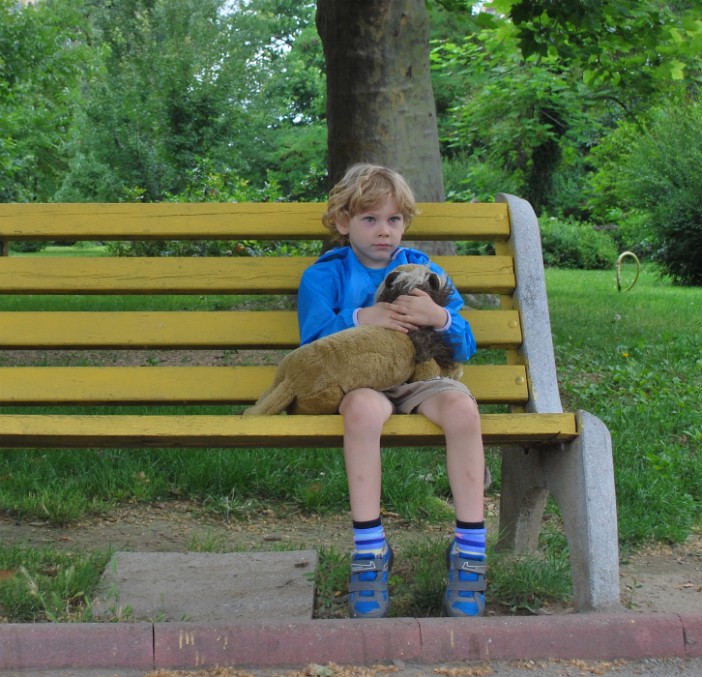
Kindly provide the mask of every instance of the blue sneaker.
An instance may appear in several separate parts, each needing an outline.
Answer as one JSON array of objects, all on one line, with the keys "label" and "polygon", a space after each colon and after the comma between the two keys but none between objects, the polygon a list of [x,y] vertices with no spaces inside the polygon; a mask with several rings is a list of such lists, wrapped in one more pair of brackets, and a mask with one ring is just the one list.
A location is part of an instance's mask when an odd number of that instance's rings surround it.
[{"label": "blue sneaker", "polygon": [[452,542],[446,554],[448,569],[448,583],[443,602],[444,615],[451,617],[472,617],[483,616],[485,609],[485,591],[487,586],[486,573],[486,559],[462,555]]},{"label": "blue sneaker", "polygon": [[352,556],[351,567],[351,579],[349,585],[349,610],[351,618],[385,618],[388,614],[390,605],[388,593],[388,585],[389,575],[393,562],[393,551],[388,544],[382,554],[378,556],[356,553]]}]

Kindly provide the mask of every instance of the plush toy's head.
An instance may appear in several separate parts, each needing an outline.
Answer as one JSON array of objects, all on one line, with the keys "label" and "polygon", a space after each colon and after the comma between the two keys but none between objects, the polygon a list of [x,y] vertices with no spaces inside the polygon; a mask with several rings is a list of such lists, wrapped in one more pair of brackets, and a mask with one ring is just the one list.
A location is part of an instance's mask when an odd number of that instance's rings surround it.
[{"label": "plush toy's head", "polygon": [[375,298],[376,302],[392,302],[400,296],[409,294],[413,289],[419,289],[426,292],[438,305],[445,306],[449,303],[452,290],[445,276],[440,276],[432,271],[428,266],[417,264],[405,264],[399,266],[389,273],[378,288]]},{"label": "plush toy's head", "polygon": [[[405,264],[397,267],[386,276],[376,292],[376,302],[392,302],[400,296],[409,294],[416,288],[426,292],[436,304],[443,307],[447,306],[451,298],[453,288],[445,276],[439,276],[426,265],[414,264]],[[430,327],[420,327],[407,334],[415,347],[417,367],[413,380],[424,380],[435,375],[433,371],[437,364],[441,370],[440,375],[456,377],[462,373],[462,367],[454,361],[451,347],[444,340],[441,334]],[[424,362],[424,367],[419,368]]]}]

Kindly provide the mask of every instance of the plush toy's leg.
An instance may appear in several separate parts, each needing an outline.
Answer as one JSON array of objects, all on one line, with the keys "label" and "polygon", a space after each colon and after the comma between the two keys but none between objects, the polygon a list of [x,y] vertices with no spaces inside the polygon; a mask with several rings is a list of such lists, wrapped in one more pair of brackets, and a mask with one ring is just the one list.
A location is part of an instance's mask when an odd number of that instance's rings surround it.
[{"label": "plush toy's leg", "polygon": [[427,361],[417,364],[414,372],[410,379],[410,382],[416,382],[436,378],[441,375],[441,370],[435,359],[429,359]]}]

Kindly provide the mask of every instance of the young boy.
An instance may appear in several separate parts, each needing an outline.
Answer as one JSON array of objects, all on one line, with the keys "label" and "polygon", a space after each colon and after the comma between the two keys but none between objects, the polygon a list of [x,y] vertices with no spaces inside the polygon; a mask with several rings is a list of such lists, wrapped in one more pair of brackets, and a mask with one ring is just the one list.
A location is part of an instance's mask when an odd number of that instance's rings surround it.
[{"label": "young boy", "polygon": [[[374,618],[385,617],[389,611],[388,580],[394,554],[386,541],[380,517],[381,483],[380,435],[383,425],[392,413],[421,413],[442,428],[446,437],[447,471],[456,511],[456,536],[447,554],[449,578],[443,602],[444,614],[451,616],[478,616],[484,612],[485,570],[485,533],[483,507],[484,458],[478,406],[465,384],[445,377],[384,390],[358,389],[347,393],[338,409],[344,420],[344,454],[354,532],[354,543],[349,590],[349,608],[351,617]],[[414,196],[403,177],[388,168],[360,163],[351,167],[331,192],[323,222],[342,246],[327,252],[303,273],[297,303],[302,344],[356,325],[371,324],[406,333],[420,326],[432,326],[445,336],[457,361],[466,361],[476,351],[475,340],[468,323],[458,314],[463,302],[456,290],[447,308],[435,304],[427,294],[418,290],[391,303],[374,304],[374,293],[386,274],[397,266],[408,263],[426,264],[440,274],[444,272],[422,252],[400,246],[402,237],[417,212]]]}]

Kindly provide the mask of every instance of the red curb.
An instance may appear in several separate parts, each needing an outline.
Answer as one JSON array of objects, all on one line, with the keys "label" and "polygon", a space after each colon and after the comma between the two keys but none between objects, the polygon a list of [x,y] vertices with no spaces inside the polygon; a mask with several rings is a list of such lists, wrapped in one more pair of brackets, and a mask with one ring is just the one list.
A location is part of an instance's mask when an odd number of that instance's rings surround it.
[{"label": "red curb", "polygon": [[416,619],[402,619],[307,621],[292,623],[283,621],[236,625],[228,624],[203,625],[160,623],[155,625],[155,665],[159,667],[182,668],[231,665],[263,668],[302,665],[309,663],[369,664],[377,662],[388,662],[394,659],[416,660],[420,654],[420,634]]},{"label": "red curb", "polygon": [[0,669],[112,668],[137,669],[169,668],[203,668],[228,665],[266,668],[304,665],[308,663],[370,664],[398,659],[416,663],[433,664],[472,661],[561,658],[566,659],[633,659],[702,656],[702,614],[632,613],[605,614],[589,613],[544,617],[509,617],[472,619],[413,619],[278,621],[234,624],[142,623],[90,624],[0,624]]},{"label": "red curb", "polygon": [[683,625],[686,650],[686,656],[691,657],[702,657],[702,616],[690,614],[681,614],[680,617]]},{"label": "red curb", "polygon": [[655,658],[686,655],[682,623],[676,614],[612,614],[602,615],[593,613],[545,617],[517,617],[468,620],[450,619],[425,619],[420,621],[422,640],[421,663],[445,662],[558,658],[573,659]]},{"label": "red curb", "polygon": [[153,626],[149,623],[123,624],[0,624],[0,669],[41,668],[51,669],[81,667],[88,668],[114,667],[151,669],[153,665]]}]

